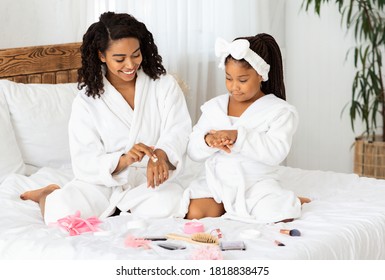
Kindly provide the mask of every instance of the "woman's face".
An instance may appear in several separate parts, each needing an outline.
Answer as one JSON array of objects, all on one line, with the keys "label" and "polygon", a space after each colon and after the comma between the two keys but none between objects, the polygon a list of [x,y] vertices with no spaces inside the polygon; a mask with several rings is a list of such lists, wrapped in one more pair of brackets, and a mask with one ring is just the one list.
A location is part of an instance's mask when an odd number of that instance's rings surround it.
[{"label": "woman's face", "polygon": [[252,67],[248,68],[242,63],[232,59],[229,59],[226,64],[225,68],[226,74],[226,87],[232,98],[237,102],[243,103],[244,102],[251,103],[259,98],[265,94],[261,90],[261,86],[262,78]]},{"label": "woman's face", "polygon": [[135,81],[137,71],[139,68],[143,59],[140,49],[140,44],[138,39],[134,38],[121,38],[123,39],[115,40],[111,41],[109,46],[104,54],[99,53],[100,60],[105,63],[107,67],[107,73],[106,78],[114,85],[115,83],[128,82]]}]

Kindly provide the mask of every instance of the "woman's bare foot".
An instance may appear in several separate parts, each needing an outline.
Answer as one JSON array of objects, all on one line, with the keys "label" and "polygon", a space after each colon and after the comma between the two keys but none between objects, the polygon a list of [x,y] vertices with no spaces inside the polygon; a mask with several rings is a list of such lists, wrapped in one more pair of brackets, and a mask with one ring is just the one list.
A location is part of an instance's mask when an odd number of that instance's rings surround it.
[{"label": "woman's bare foot", "polygon": [[310,203],[311,201],[311,199],[304,197],[298,197],[300,201],[301,205],[305,203]]},{"label": "woman's bare foot", "polygon": [[23,200],[31,200],[35,202],[39,203],[42,197],[45,197],[51,193],[55,190],[60,188],[59,186],[55,184],[52,184],[45,187],[38,189],[30,191],[28,191],[20,195],[20,198]]}]

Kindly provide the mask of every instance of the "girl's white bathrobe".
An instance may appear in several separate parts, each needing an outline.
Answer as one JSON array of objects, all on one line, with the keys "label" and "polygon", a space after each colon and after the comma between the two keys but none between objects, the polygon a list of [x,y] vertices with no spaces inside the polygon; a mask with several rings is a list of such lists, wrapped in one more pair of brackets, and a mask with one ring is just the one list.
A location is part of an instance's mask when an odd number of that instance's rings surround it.
[{"label": "girl's white bathrobe", "polygon": [[[202,176],[191,183],[184,193],[184,201],[186,206],[190,198],[198,198],[213,197],[217,203],[223,202],[226,213],[223,217],[251,222],[261,222],[265,223],[275,222],[290,218],[296,218],[300,216],[301,208],[300,201],[293,192],[282,188],[277,177],[277,167],[287,156],[291,146],[293,134],[296,130],[298,122],[298,115],[296,109],[285,101],[272,94],[265,95],[256,101],[238,118],[228,117],[228,108],[229,94],[216,97],[201,106],[202,114],[198,122],[193,129],[188,146],[188,155],[195,161],[205,161],[205,169]],[[208,147],[203,137],[211,130],[238,130],[237,140],[230,153],[214,148]]]},{"label": "girl's white bathrobe", "polygon": [[[191,121],[183,93],[175,79],[170,75],[164,75],[154,81],[140,69],[136,81],[134,111],[128,104],[117,90],[104,78],[104,87],[105,91],[100,98],[87,97],[82,90],[74,100],[69,125],[69,137],[72,162],[75,179],[60,189],[53,192],[47,197],[45,209],[45,223],[55,222],[60,218],[80,210],[82,217],[98,216],[104,218],[110,215],[117,207],[122,211],[130,211],[140,217],[165,217],[182,215],[180,211],[180,205],[183,189],[175,177],[182,169],[189,135],[191,131]],[[117,174],[112,174],[117,166],[120,157],[139,142],[165,151],[170,161],[177,168],[170,175],[168,180],[158,187],[148,189],[146,173],[149,158],[145,156],[141,162],[135,163]]]}]

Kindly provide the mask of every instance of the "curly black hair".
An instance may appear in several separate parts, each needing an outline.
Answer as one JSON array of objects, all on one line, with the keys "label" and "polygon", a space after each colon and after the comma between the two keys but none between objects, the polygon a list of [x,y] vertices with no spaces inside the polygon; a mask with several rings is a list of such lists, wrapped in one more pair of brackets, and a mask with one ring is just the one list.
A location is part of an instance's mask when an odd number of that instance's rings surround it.
[{"label": "curly black hair", "polygon": [[[261,33],[254,36],[244,37],[239,37],[233,40],[242,39],[247,39],[250,43],[250,49],[256,53],[262,58],[270,65],[270,70],[268,74],[268,80],[263,82],[262,83],[262,91],[266,94],[271,94],[271,93],[284,100],[286,100],[285,88],[284,81],[283,68],[282,57],[280,49],[275,39],[270,35],[265,33]],[[253,67],[245,60],[243,59],[239,61],[244,64],[244,66],[249,68]],[[229,58],[232,58],[230,54],[226,59],[226,63]]]},{"label": "curly black hair", "polygon": [[138,21],[131,15],[124,13],[105,12],[101,15],[98,22],[93,23],[88,29],[84,35],[81,47],[81,67],[78,71],[78,89],[80,90],[85,87],[87,96],[100,97],[104,92],[102,65],[103,64],[99,57],[99,51],[104,54],[108,48],[112,40],[116,40],[124,38],[135,38],[139,40],[140,48],[143,58],[141,67],[146,74],[153,79],[158,79],[161,75],[167,73],[162,63],[162,58],[158,53],[158,49],[154,41],[152,33],[148,31],[144,23]]}]

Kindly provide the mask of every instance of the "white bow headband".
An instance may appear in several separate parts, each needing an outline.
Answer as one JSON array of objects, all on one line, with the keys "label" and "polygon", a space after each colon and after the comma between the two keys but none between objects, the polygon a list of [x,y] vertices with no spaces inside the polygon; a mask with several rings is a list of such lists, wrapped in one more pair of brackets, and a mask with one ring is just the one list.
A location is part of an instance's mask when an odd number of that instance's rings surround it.
[{"label": "white bow headband", "polygon": [[244,39],[237,39],[230,43],[221,38],[217,38],[215,45],[215,52],[216,56],[221,58],[221,61],[219,65],[220,69],[225,67],[224,63],[227,56],[230,55],[235,59],[239,60],[244,59],[256,70],[258,74],[262,76],[263,81],[268,81],[268,73],[270,69],[270,65],[265,62],[260,56],[249,48],[250,44],[248,40]]}]

